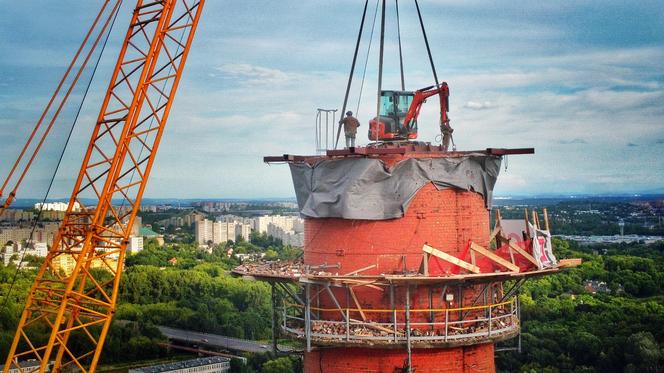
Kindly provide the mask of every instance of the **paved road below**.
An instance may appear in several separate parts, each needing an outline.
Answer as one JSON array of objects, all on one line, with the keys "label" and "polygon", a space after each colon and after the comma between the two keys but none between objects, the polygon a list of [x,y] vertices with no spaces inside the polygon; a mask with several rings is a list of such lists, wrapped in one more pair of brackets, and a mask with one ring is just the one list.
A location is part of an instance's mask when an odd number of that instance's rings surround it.
[{"label": "paved road below", "polygon": [[[271,343],[267,343],[241,339],[206,333],[190,331],[162,326],[157,327],[169,340],[177,341],[204,346],[209,346],[226,349],[232,351],[236,351],[256,353],[268,352],[272,350]],[[278,348],[282,351],[290,351],[290,347],[279,345]]]}]

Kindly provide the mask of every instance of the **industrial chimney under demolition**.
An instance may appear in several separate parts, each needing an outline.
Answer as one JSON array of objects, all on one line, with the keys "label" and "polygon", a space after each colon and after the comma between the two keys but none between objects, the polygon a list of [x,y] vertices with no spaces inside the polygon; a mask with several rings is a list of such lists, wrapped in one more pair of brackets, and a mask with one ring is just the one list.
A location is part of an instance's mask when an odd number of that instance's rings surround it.
[{"label": "industrial chimney under demolition", "polygon": [[[517,291],[527,277],[555,272],[561,267],[552,254],[548,227],[539,228],[537,213],[520,220],[501,220],[498,213],[493,230],[490,226],[490,208],[493,190],[503,155],[532,153],[534,149],[488,149],[480,151],[452,152],[424,143],[395,143],[343,150],[329,150],[325,156],[296,156],[266,157],[265,162],[289,162],[301,215],[305,217],[304,261],[288,263],[245,264],[233,270],[236,274],[270,282],[273,287],[274,307],[281,310],[281,329],[287,336],[305,341],[304,372],[494,372],[494,343],[518,335],[520,326]],[[503,288],[503,282],[510,280],[510,286]],[[276,301],[278,293],[283,295],[281,302]]]}]

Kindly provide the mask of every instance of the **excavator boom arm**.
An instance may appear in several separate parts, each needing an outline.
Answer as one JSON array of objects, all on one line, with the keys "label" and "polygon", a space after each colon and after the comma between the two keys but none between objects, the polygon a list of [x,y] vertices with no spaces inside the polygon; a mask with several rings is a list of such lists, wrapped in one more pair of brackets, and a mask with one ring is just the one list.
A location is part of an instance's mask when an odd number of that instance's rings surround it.
[{"label": "excavator boom arm", "polygon": [[422,105],[430,97],[437,95],[439,96],[440,106],[440,122],[445,123],[449,121],[447,114],[449,107],[449,88],[447,83],[443,82],[439,87],[431,86],[415,91],[414,98],[404,119],[403,124],[406,128],[410,130],[413,123],[418,119]]}]

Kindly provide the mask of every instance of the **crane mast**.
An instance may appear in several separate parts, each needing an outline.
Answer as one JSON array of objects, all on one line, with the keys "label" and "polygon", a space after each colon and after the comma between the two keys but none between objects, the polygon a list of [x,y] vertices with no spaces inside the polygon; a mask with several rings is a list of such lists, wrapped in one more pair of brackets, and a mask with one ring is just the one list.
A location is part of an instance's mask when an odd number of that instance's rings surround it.
[{"label": "crane mast", "polygon": [[[95,371],[115,311],[126,246],[169,114],[185,63],[199,20],[204,0],[172,0],[150,1],[138,0],[123,43],[74,187],[64,219],[28,296],[3,372],[18,368],[21,372],[46,371],[52,362],[52,372],[72,367],[86,373]],[[20,366],[29,359],[37,359],[39,366]],[[43,330],[48,330],[48,338],[43,338]]]}]

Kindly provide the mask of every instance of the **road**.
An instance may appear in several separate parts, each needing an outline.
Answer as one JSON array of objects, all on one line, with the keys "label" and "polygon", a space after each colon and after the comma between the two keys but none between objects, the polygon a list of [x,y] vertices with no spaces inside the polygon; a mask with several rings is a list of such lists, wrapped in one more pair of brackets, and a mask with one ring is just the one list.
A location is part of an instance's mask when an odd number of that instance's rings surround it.
[{"label": "road", "polygon": [[[213,334],[190,331],[163,326],[158,326],[158,328],[169,340],[177,341],[205,346],[209,346],[226,349],[232,351],[236,351],[256,353],[261,353],[271,351],[272,349],[271,343],[266,343],[229,337]],[[290,347],[279,345],[279,350],[284,351],[290,350]]]}]

